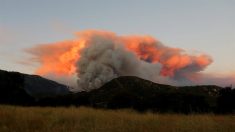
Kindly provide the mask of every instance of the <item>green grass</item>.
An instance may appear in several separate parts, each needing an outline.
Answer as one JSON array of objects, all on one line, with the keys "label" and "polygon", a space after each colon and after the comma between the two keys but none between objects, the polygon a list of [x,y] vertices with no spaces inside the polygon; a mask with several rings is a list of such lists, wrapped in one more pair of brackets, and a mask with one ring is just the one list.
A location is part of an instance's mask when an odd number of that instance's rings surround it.
[{"label": "green grass", "polygon": [[0,132],[35,132],[39,131],[46,132],[62,132],[60,131],[69,132],[151,132],[151,131],[155,132],[159,131],[160,132],[235,132],[235,115],[222,115],[206,114],[202,115],[198,114],[187,115],[175,114],[154,114],[149,112],[141,114],[131,110],[107,110],[95,109],[83,107],[78,108],[74,107],[65,108],[61,107],[56,108],[48,107],[26,107],[12,106],[0,105]]}]

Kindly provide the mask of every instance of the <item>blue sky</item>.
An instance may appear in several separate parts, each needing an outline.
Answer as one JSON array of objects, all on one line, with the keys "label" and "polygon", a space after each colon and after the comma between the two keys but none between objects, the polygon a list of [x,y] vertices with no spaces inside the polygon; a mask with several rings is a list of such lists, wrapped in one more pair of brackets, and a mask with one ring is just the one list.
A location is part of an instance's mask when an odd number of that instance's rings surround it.
[{"label": "blue sky", "polygon": [[37,65],[23,65],[18,62],[31,57],[22,50],[29,48],[39,44],[54,42],[74,38],[74,32],[89,29],[98,29],[112,31],[120,35],[136,34],[145,35],[150,35],[161,41],[166,45],[185,49],[189,52],[193,52],[197,51],[205,53],[213,57],[214,62],[209,66],[205,72],[220,73],[235,73],[235,11],[235,0],[0,0],[0,69],[21,71],[27,73],[33,73]]}]

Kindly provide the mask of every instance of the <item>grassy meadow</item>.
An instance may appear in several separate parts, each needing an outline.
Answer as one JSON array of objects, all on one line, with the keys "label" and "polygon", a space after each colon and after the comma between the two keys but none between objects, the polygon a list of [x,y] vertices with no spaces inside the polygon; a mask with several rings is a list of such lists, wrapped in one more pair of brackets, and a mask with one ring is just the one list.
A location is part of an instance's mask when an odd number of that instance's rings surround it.
[{"label": "grassy meadow", "polygon": [[141,114],[129,109],[125,110],[107,110],[97,109],[82,107],[77,108],[75,107],[67,107],[69,108],[61,107],[22,107],[16,106],[0,105],[0,132],[62,132],[128,132],[172,132],[235,132],[235,115],[225,115],[203,114],[193,114],[189,115],[177,114],[154,114],[150,112],[142,113]]}]

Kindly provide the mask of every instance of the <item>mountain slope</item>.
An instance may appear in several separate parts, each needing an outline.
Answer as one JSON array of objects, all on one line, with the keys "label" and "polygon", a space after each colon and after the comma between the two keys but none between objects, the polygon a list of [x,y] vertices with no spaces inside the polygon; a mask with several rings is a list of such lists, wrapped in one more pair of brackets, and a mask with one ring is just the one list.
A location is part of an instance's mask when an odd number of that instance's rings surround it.
[{"label": "mountain slope", "polygon": [[1,89],[0,96],[0,102],[3,103],[22,104],[26,104],[33,103],[35,99],[38,99],[46,97],[50,97],[55,96],[68,94],[69,92],[68,88],[66,86],[62,85],[50,80],[45,79],[39,76],[33,75],[29,75],[16,72],[11,72],[0,70],[0,91]]},{"label": "mountain slope", "polygon": [[145,110],[150,109],[156,111],[170,111],[177,112],[182,111],[186,113],[192,111],[208,111],[216,105],[216,99],[221,88],[217,86],[199,86],[177,87],[173,86],[154,83],[153,82],[136,77],[130,76],[125,76],[116,78],[107,83],[100,88],[92,91],[88,93],[89,95],[90,104],[95,107],[112,108],[133,108],[139,110]]},{"label": "mountain slope", "polygon": [[90,93],[92,101],[97,102],[103,102],[106,100],[108,100],[117,95],[122,93],[126,93],[134,95],[140,98],[142,98],[154,96],[155,93],[160,93],[171,92],[177,89],[176,88],[176,87],[168,85],[159,84],[146,80],[137,77],[131,76],[122,76],[117,78],[116,78],[107,83],[100,88],[92,91]]},{"label": "mountain slope", "polygon": [[17,72],[0,71],[0,104],[28,105],[51,106],[68,106],[72,105],[79,106],[83,105],[87,106],[112,109],[127,108],[132,108],[140,111],[144,111],[148,110],[156,112],[178,112],[182,113],[201,112],[213,112],[230,113],[235,112],[235,89],[227,88],[223,88],[211,85],[199,86],[189,86],[179,87],[161,84],[159,84],[133,76],[124,76],[116,78],[108,82],[99,88],[88,92],[71,93],[66,86],[62,85],[50,80],[45,79],[39,76],[22,74]]},{"label": "mountain slope", "polygon": [[22,74],[15,72],[9,72],[0,70],[0,103],[3,104],[16,104],[24,105],[31,104],[34,100],[34,98],[27,93],[24,88],[24,78],[23,74]]},{"label": "mountain slope", "polygon": [[36,75],[28,75],[24,74],[24,89],[32,96],[36,98],[42,98],[46,97],[55,96],[64,95],[69,93],[69,90],[67,86],[63,85],[51,80],[46,79]]},{"label": "mountain slope", "polygon": [[205,112],[214,111],[216,106],[217,97],[219,96],[219,92],[221,88],[217,86],[196,86],[178,87],[167,85],[159,84],[133,76],[123,76],[114,79],[108,82],[98,89],[93,90],[89,92],[80,92],[72,94],[50,98],[46,98],[39,101],[39,105],[59,106],[63,106],[74,105],[78,106],[83,105],[95,107],[112,109],[127,108],[132,108],[141,111],[149,110],[157,112],[181,112],[185,113],[196,112]]}]

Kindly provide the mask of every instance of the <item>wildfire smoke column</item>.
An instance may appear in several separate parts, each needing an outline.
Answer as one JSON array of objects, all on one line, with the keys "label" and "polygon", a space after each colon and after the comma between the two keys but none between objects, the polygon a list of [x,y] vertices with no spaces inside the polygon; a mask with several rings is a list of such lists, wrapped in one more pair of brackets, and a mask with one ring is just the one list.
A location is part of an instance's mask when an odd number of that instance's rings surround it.
[{"label": "wildfire smoke column", "polygon": [[88,30],[76,33],[77,37],[73,40],[69,40],[50,44],[39,45],[26,51],[34,55],[34,59],[41,64],[36,73],[40,75],[44,75],[68,77],[75,75],[77,75],[78,81],[78,89],[87,91],[98,88],[108,81],[118,76],[129,75],[138,76],[150,80],[161,83],[180,84],[184,82],[191,82],[195,76],[207,67],[212,61],[211,57],[205,54],[191,55],[182,49],[168,47],[164,45],[159,41],[149,36],[119,36],[112,32],[92,30]]}]

